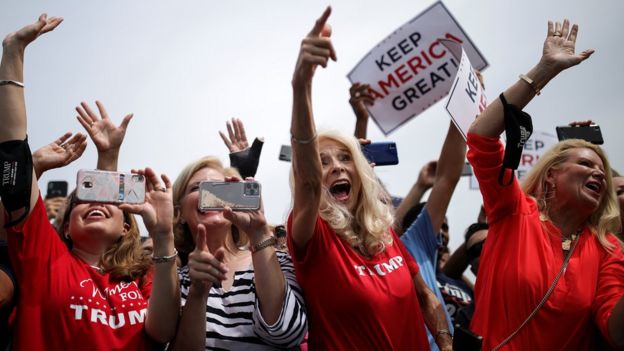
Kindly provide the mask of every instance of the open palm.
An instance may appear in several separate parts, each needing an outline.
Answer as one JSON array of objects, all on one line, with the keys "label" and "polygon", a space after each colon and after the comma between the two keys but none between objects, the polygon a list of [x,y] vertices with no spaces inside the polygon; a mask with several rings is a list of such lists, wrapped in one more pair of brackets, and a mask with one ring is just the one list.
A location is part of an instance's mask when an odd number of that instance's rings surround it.
[{"label": "open palm", "polygon": [[99,152],[104,152],[119,149],[124,139],[128,125],[133,115],[131,114],[126,115],[119,126],[116,126],[109,117],[104,106],[100,101],[95,101],[98,108],[101,118],[94,112],[86,102],[82,102],[80,106],[76,107],[78,114],[77,119],[86,130],[96,146]]}]

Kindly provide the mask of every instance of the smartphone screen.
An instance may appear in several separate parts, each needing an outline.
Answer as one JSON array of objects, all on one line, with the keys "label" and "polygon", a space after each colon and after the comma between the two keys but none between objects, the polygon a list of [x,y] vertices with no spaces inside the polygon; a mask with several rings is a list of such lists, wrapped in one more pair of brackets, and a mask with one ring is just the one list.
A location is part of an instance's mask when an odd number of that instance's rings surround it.
[{"label": "smartphone screen", "polygon": [[557,136],[559,140],[574,139],[580,139],[585,140],[593,144],[602,145],[604,142],[600,128],[598,125],[590,125],[588,126],[560,126],[556,127]]},{"label": "smartphone screen", "polygon": [[59,197],[65,197],[67,196],[68,188],[68,182],[66,181],[50,181],[47,185],[47,189],[45,198],[47,199]]},{"label": "smartphone screen", "polygon": [[399,163],[397,149],[395,142],[383,141],[385,142],[376,142],[365,145],[362,146],[362,151],[365,156],[371,163],[375,163],[376,166],[395,165]]},{"label": "smartphone screen", "polygon": [[218,211],[223,210],[226,206],[236,211],[249,211],[258,210],[261,206],[261,184],[255,181],[247,182],[213,182],[207,181],[199,183],[200,199],[198,205],[199,211]]}]

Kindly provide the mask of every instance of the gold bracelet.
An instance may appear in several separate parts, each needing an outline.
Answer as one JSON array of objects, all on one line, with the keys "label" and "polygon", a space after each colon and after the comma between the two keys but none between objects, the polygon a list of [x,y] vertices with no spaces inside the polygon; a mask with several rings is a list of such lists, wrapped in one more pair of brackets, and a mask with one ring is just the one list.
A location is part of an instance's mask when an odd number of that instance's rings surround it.
[{"label": "gold bracelet", "polygon": [[541,93],[541,90],[536,86],[534,81],[530,78],[527,76],[523,74],[521,74],[520,73],[519,78],[527,83],[533,90],[538,97]]},{"label": "gold bracelet", "polygon": [[257,252],[268,247],[274,246],[277,242],[277,238],[275,236],[271,235],[271,236],[264,240],[254,245],[249,247],[249,251],[250,250],[252,254]]}]

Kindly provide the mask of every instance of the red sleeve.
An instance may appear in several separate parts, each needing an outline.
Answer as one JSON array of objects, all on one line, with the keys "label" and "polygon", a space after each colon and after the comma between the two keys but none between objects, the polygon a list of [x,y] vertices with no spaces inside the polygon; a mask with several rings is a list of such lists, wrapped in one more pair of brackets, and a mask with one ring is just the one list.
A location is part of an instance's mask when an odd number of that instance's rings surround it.
[{"label": "red sleeve", "polygon": [[33,280],[32,277],[48,276],[48,271],[55,259],[68,252],[68,248],[62,241],[56,231],[49,222],[42,198],[40,195],[35,206],[22,225],[12,227],[7,230],[10,256],[12,267],[14,270],[18,281],[22,286],[25,280]]},{"label": "red sleeve", "polygon": [[397,245],[408,267],[411,276],[414,277],[419,271],[419,267],[417,262],[409,252],[403,243],[402,240],[398,239],[396,234],[392,228],[389,228],[393,238],[393,245]]},{"label": "red sleeve", "polygon": [[[510,186],[501,186],[498,181],[499,174],[502,167],[504,155],[504,148],[501,142],[498,138],[491,138],[469,133],[467,137],[467,144],[469,148],[467,157],[474,170],[474,173],[479,183],[480,190],[482,194],[486,213],[489,222],[494,222],[510,214],[516,213],[520,208],[524,195],[515,176]],[[505,181],[508,181],[510,174],[508,169],[505,173]]]},{"label": "red sleeve", "polygon": [[608,329],[608,322],[613,309],[617,303],[624,295],[624,256],[618,242],[609,234],[609,240],[615,247],[612,253],[604,252],[601,261],[598,276],[597,292],[592,309],[594,320],[604,337],[611,342]]}]

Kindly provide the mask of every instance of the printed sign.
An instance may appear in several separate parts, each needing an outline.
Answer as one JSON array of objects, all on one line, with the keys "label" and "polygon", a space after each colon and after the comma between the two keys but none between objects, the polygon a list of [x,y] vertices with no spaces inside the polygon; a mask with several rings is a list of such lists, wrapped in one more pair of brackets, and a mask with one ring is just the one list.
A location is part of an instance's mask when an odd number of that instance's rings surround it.
[{"label": "printed sign", "polygon": [[484,90],[465,52],[461,46],[455,42],[448,40],[439,40],[456,56],[460,56],[460,62],[458,70],[450,92],[450,95],[445,107],[460,132],[465,140],[469,128],[474,120],[487,106],[487,100],[484,93]]},{"label": "printed sign", "polygon": [[463,46],[470,60],[476,69],[483,70],[488,65],[485,59],[441,1],[437,2],[391,34],[369,52],[348,75],[349,81],[371,85],[369,92],[375,99],[375,104],[368,108],[371,117],[386,136],[409,120],[422,112],[447,95],[451,87],[455,73],[460,62],[437,39],[443,38],[457,42]]}]

